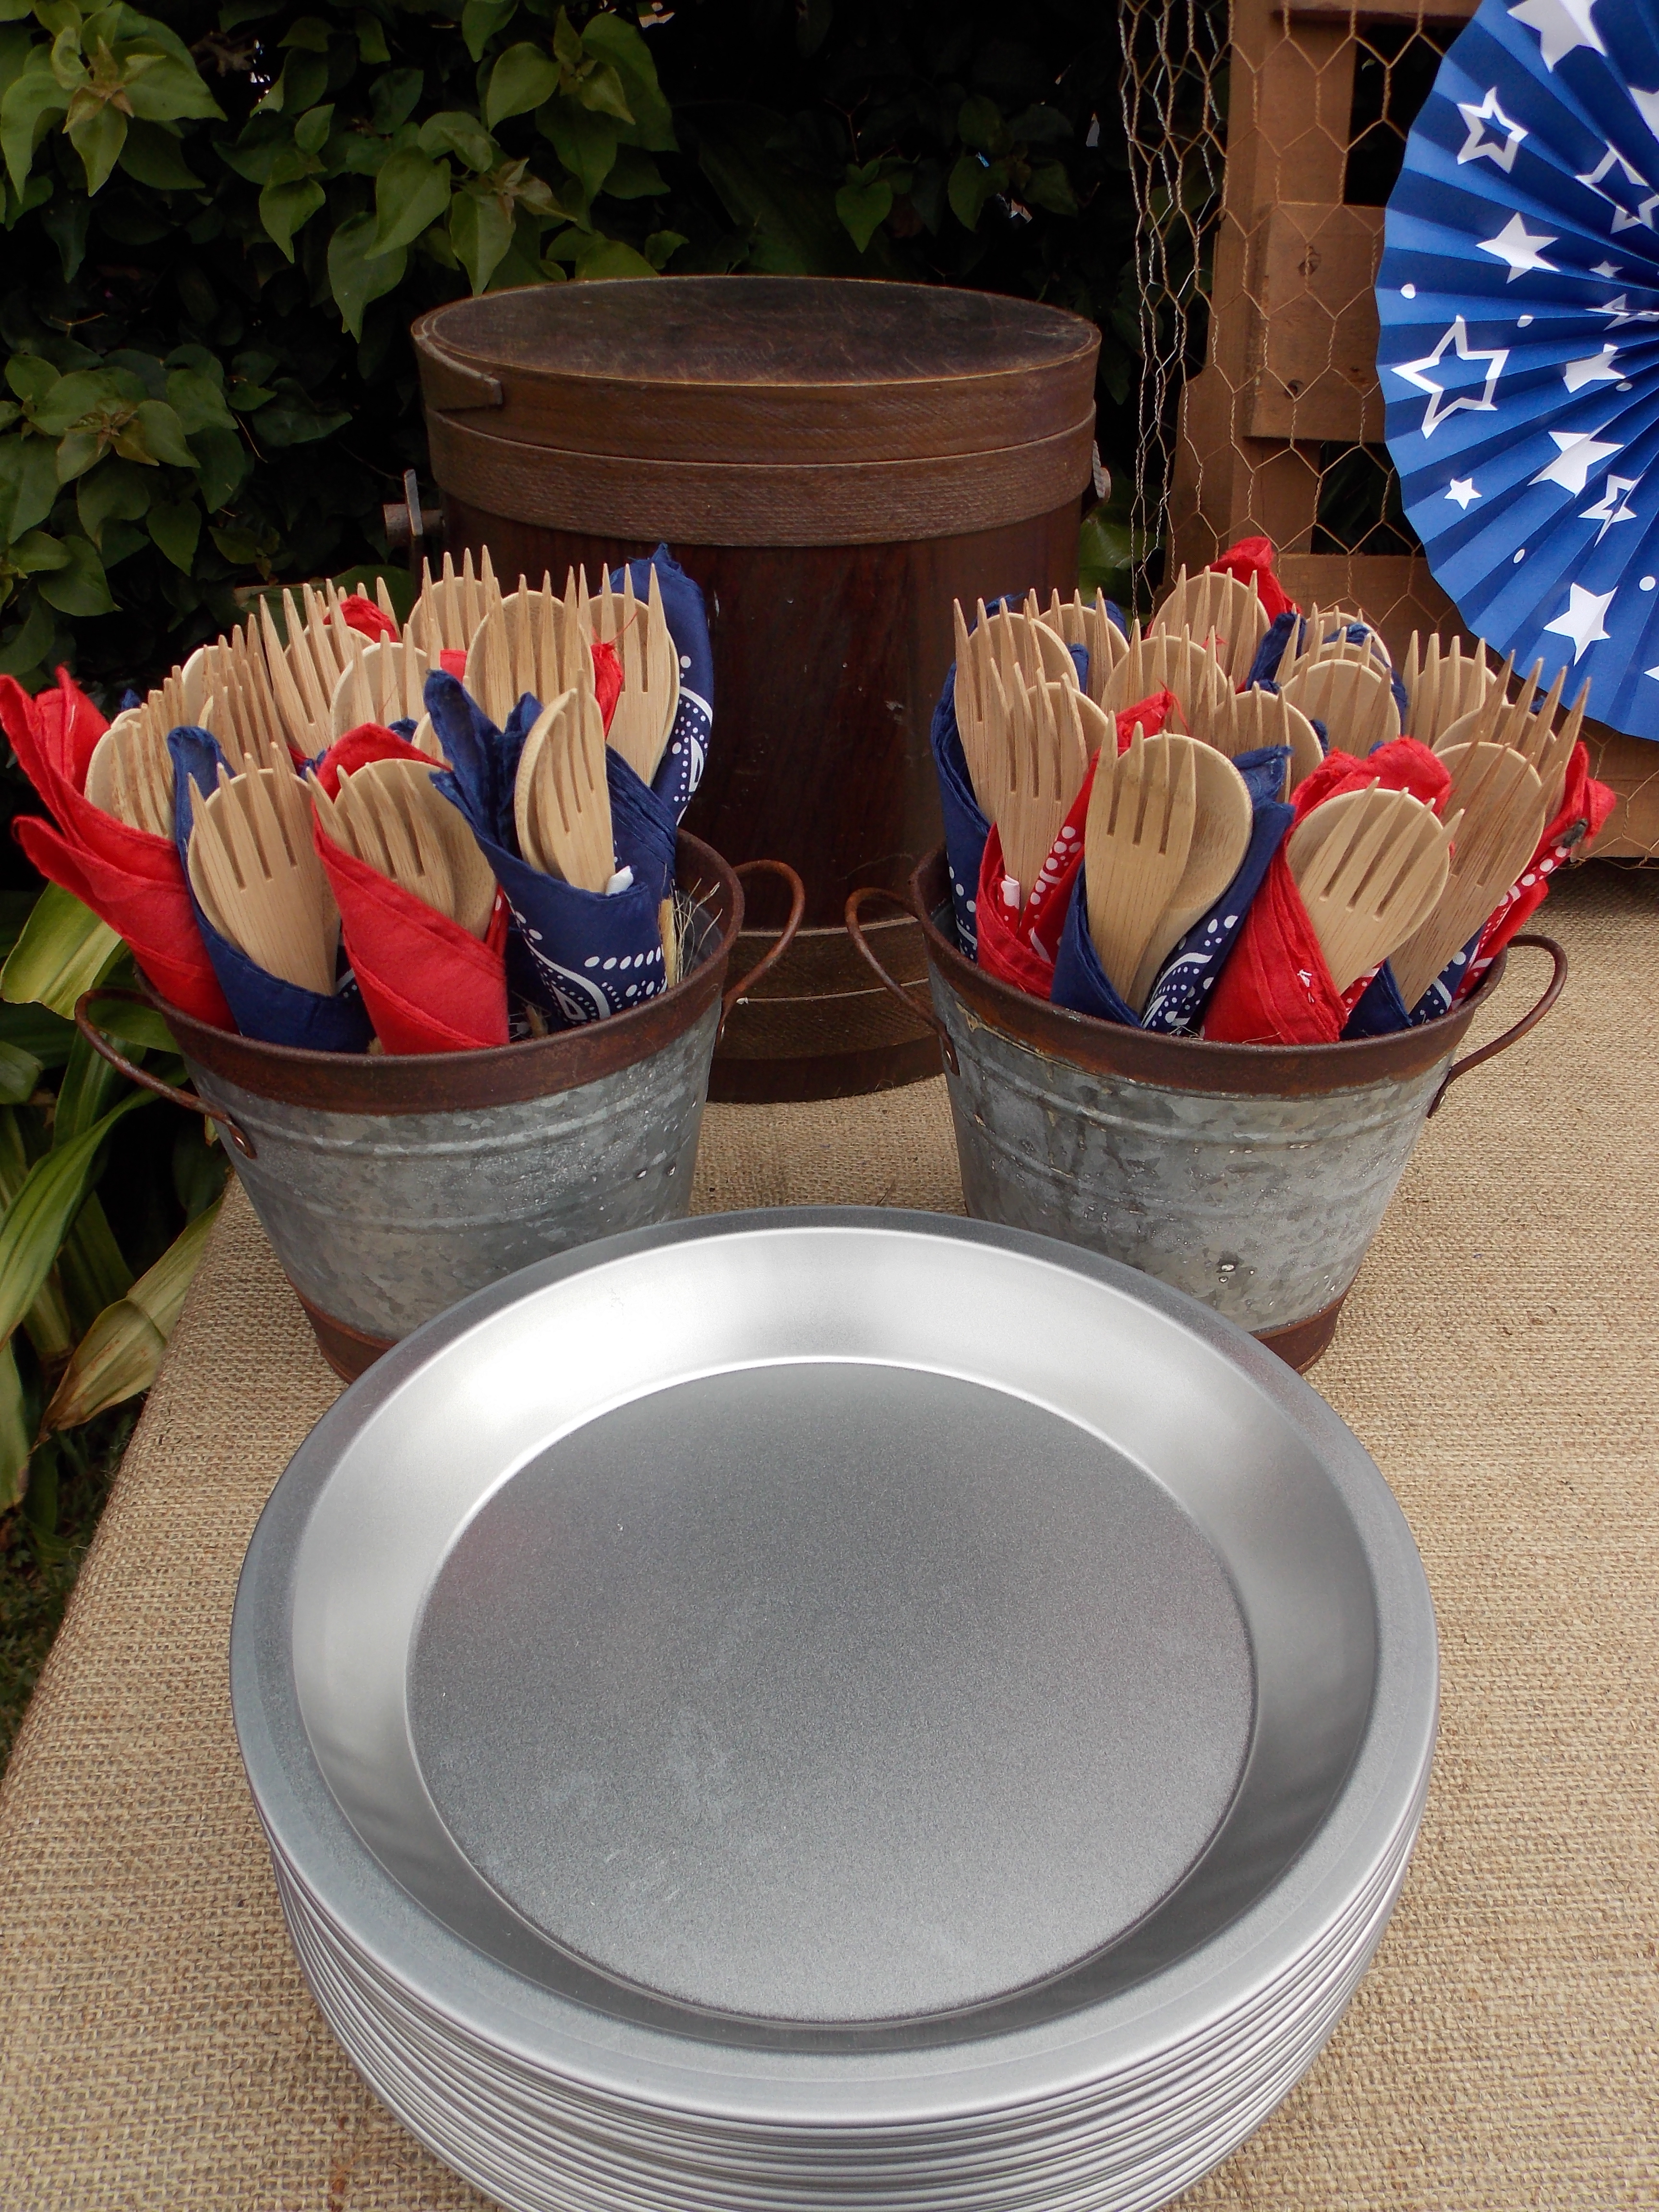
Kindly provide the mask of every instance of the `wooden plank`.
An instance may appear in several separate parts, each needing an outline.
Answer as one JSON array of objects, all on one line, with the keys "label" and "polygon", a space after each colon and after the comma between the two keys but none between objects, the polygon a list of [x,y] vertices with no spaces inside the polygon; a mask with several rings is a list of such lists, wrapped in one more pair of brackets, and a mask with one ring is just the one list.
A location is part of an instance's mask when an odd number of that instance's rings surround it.
[{"label": "wooden plank", "polygon": [[1431,574],[1426,560],[1420,555],[1370,556],[1291,554],[1281,556],[1277,569],[1288,593],[1300,606],[1349,607],[1362,611],[1379,631],[1396,662],[1403,658],[1413,630],[1468,636],[1451,602]]},{"label": "wooden plank", "polygon": [[1659,860],[1659,744],[1617,732],[1600,724],[1587,720],[1584,729],[1592,775],[1614,789],[1618,802],[1593,850],[1596,858]]},{"label": "wooden plank", "polygon": [[1279,6],[1273,11],[1279,21],[1293,23],[1346,21],[1358,25],[1370,22],[1425,24],[1463,22],[1474,16],[1480,0],[1363,0],[1363,4],[1351,4],[1351,0],[1290,0],[1290,4]]},{"label": "wooden plank", "polygon": [[1378,327],[1373,287],[1382,246],[1384,210],[1298,201],[1275,206],[1255,239],[1250,289],[1260,326],[1260,367],[1246,414],[1246,433],[1253,437],[1376,442],[1382,434],[1383,405],[1376,374]]}]

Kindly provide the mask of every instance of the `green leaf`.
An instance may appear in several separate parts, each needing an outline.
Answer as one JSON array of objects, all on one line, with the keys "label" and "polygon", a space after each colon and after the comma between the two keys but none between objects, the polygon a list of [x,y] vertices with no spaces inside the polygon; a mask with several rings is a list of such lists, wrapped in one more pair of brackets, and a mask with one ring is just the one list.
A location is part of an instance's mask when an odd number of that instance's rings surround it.
[{"label": "green leaf", "polygon": [[353,20],[361,60],[368,64],[385,64],[391,58],[386,40],[384,27],[376,16],[368,9],[358,9]]},{"label": "green leaf", "polygon": [[75,1351],[42,1420],[43,1432],[76,1426],[151,1386],[220,1209],[217,1203],[190,1222],[159,1261],[120,1298],[98,1316]]},{"label": "green leaf", "polygon": [[87,418],[146,396],[144,385],[136,378],[112,369],[79,370],[55,380],[46,398],[33,404],[31,414],[36,428],[45,435],[59,435]]},{"label": "green leaf", "polygon": [[442,112],[429,117],[421,127],[419,143],[422,151],[432,156],[446,152],[453,153],[476,173],[490,172],[500,158],[500,149],[474,115],[453,110]]},{"label": "green leaf", "polygon": [[165,56],[129,81],[124,89],[134,118],[161,123],[185,119],[224,120],[223,113],[192,62]]},{"label": "green leaf", "polygon": [[295,146],[304,154],[313,156],[321,154],[330,135],[334,110],[332,103],[312,108],[295,123],[294,134]]},{"label": "green leaf", "polygon": [[257,423],[259,442],[270,451],[284,448],[323,439],[351,422],[349,411],[321,410],[299,380],[287,377],[278,380],[275,398],[258,413]]},{"label": "green leaf", "polygon": [[40,216],[40,226],[58,247],[64,279],[66,283],[72,282],[84,259],[92,212],[91,199],[77,193],[57,199]]},{"label": "green leaf", "polygon": [[[163,1017],[153,1007],[143,1002],[102,997],[94,1001],[96,1026],[101,1034],[131,1049],[176,1054],[177,1044]],[[79,1030],[72,1031],[76,1040],[82,1042]]]},{"label": "green leaf", "polygon": [[70,557],[64,544],[41,530],[34,530],[25,534],[8,549],[8,557],[14,567],[25,575],[58,570],[67,565]]},{"label": "green leaf", "polygon": [[8,386],[20,398],[33,406],[38,406],[60,380],[62,373],[52,362],[37,355],[15,353],[7,362],[5,373]]},{"label": "green leaf", "polygon": [[42,891],[0,975],[0,998],[15,1004],[36,1003],[71,1021],[79,997],[103,979],[125,951],[119,937],[70,892],[50,884]]},{"label": "green leaf", "polygon": [[40,1061],[25,1049],[0,1039],[0,1103],[13,1104],[24,1103],[31,1097],[43,1072]]},{"label": "green leaf", "polygon": [[612,163],[604,181],[604,191],[617,199],[634,199],[664,193],[669,189],[650,154],[626,143],[618,146]]},{"label": "green leaf", "polygon": [[56,1147],[33,1164],[0,1224],[0,1335],[10,1337],[46,1284],[65,1234],[87,1195],[103,1144],[119,1120],[151,1102],[152,1093],[136,1090],[88,1129],[62,1147]]},{"label": "green leaf", "polygon": [[302,16],[295,21],[277,44],[283,49],[301,49],[325,55],[328,52],[331,33],[329,25],[318,16]]},{"label": "green leaf", "polygon": [[210,428],[191,433],[192,448],[198,459],[198,483],[204,507],[210,514],[220,512],[236,495],[252,471],[252,459],[237,432]]},{"label": "green leaf", "polygon": [[67,125],[67,135],[83,161],[88,195],[97,193],[109,177],[125,145],[129,118],[111,103],[102,103],[83,118]]},{"label": "green leaf", "polygon": [[[88,1195],[60,1249],[55,1272],[76,1339],[82,1335],[106,1305],[126,1295],[134,1279],[112,1233],[96,1190]],[[33,1334],[33,1316],[26,1324]]]},{"label": "green leaf", "polygon": [[169,403],[158,400],[144,400],[136,410],[136,422],[147,452],[159,463],[194,470],[196,459],[186,442],[179,416]]},{"label": "green leaf", "polygon": [[396,132],[411,116],[419,101],[424,87],[424,72],[416,69],[399,69],[387,71],[375,80],[371,90],[371,124],[376,132],[388,137]]},{"label": "green leaf", "polygon": [[475,295],[484,291],[490,276],[506,256],[513,241],[514,221],[511,211],[496,195],[463,189],[456,193],[450,208],[449,238]]},{"label": "green leaf", "polygon": [[893,189],[886,181],[844,184],[836,192],[835,204],[837,214],[861,254],[866,250],[873,234],[893,209]]},{"label": "green leaf", "polygon": [[58,485],[65,485],[74,481],[96,465],[107,450],[106,440],[99,431],[70,431],[58,442],[56,453],[56,477]]},{"label": "green leaf", "polygon": [[585,108],[612,116],[624,125],[632,125],[634,119],[621,77],[611,64],[601,62],[586,72],[577,82],[576,98]]},{"label": "green leaf", "polygon": [[948,197],[952,210],[969,231],[975,231],[987,201],[1000,186],[997,173],[975,155],[963,155],[951,169],[948,187]]},{"label": "green leaf", "polygon": [[191,574],[202,522],[202,512],[192,499],[158,502],[151,506],[145,519],[151,539],[174,566],[185,574]]},{"label": "green leaf", "polygon": [[866,276],[884,273],[884,240],[875,240],[871,260],[861,259],[838,217],[830,191],[780,161],[771,147],[778,120],[767,111],[736,103],[722,103],[700,111],[696,125],[699,163],[732,218],[752,236],[745,265],[751,273]]},{"label": "green leaf", "polygon": [[101,547],[105,524],[112,519],[133,522],[143,517],[157,483],[154,474],[138,465],[112,458],[80,478],[76,489],[76,512],[82,532],[95,544]]},{"label": "green leaf", "polygon": [[490,76],[484,106],[484,120],[492,131],[501,120],[539,108],[559,87],[559,72],[552,58],[542,47],[522,42],[508,49],[496,60]]},{"label": "green leaf", "polygon": [[261,193],[258,203],[259,216],[266,232],[290,262],[294,261],[293,235],[326,203],[325,189],[313,179],[270,184]]},{"label": "green leaf", "polygon": [[187,166],[174,134],[162,125],[136,119],[130,122],[118,164],[122,170],[141,183],[161,191],[203,188],[203,181]]},{"label": "green leaf", "polygon": [[21,191],[33,163],[34,150],[47,129],[51,116],[66,112],[70,97],[52,76],[45,50],[37,47],[29,65],[7,89],[0,104],[0,146],[13,188]]},{"label": "green leaf", "polygon": [[364,214],[349,218],[336,228],[330,242],[327,264],[330,288],[345,329],[355,338],[362,338],[363,314],[370,302],[393,290],[403,280],[407,256],[403,247],[392,253],[379,253],[374,246],[377,226],[373,216]]},{"label": "green leaf", "polygon": [[603,188],[617,155],[619,134],[616,122],[563,99],[548,102],[537,117],[538,127],[551,142],[562,165],[577,180],[586,198],[590,200]]},{"label": "green leaf", "polygon": [[26,1401],[12,1343],[9,1340],[0,1351],[0,1512],[9,1511],[21,1503],[27,1484],[32,1439]]},{"label": "green leaf", "polygon": [[610,64],[622,82],[632,119],[631,141],[640,146],[655,152],[675,150],[677,144],[671,111],[659,87],[654,60],[644,35],[619,13],[607,12],[593,15],[580,34],[583,52]]},{"label": "green leaf", "polygon": [[264,114],[279,112],[292,116],[300,114],[320,101],[327,88],[328,70],[325,58],[307,52],[296,50],[289,52],[278,82],[264,98],[258,112]]},{"label": "green leaf", "polygon": [[1068,176],[1062,164],[1054,161],[1038,164],[1033,167],[1022,197],[1029,204],[1058,215],[1074,216],[1078,213],[1078,204]]},{"label": "green leaf", "polygon": [[117,605],[109,592],[99,552],[84,538],[75,535],[62,541],[69,561],[64,568],[43,576],[37,587],[43,600],[59,612],[75,617],[85,618],[115,611]]},{"label": "green leaf", "polygon": [[597,281],[629,277],[653,276],[657,273],[650,262],[625,243],[597,236],[585,241],[577,256],[574,274],[577,281]]},{"label": "green leaf", "polygon": [[511,20],[517,9],[518,0],[467,0],[461,16],[462,36],[473,63],[480,63],[486,46]]},{"label": "green leaf", "polygon": [[53,645],[55,626],[51,610],[38,597],[17,629],[0,647],[0,674],[25,677],[43,660]]},{"label": "green leaf", "polygon": [[372,251],[383,257],[407,246],[447,213],[451,196],[450,174],[447,162],[432,161],[413,146],[393,153],[380,169],[376,179],[377,225]]},{"label": "green leaf", "polygon": [[170,369],[167,376],[166,397],[178,418],[182,431],[189,437],[209,427],[234,431],[235,424],[217,377],[201,368],[181,367]]},{"label": "green leaf", "polygon": [[78,1034],[71,1024],[40,1006],[0,1003],[0,1039],[15,1049],[29,1054],[46,1070],[63,1066],[67,1059],[71,1043]]},{"label": "green leaf", "polygon": [[957,118],[957,134],[965,147],[997,157],[1007,152],[1012,143],[1008,128],[995,102],[982,95],[974,95],[964,101]]},{"label": "green leaf", "polygon": [[54,447],[48,439],[30,437],[5,440],[0,448],[0,538],[19,538],[47,518],[56,502],[59,489]]},{"label": "green leaf", "polygon": [[643,250],[645,257],[653,269],[661,273],[677,252],[690,242],[686,236],[670,228],[651,234],[645,240]]}]

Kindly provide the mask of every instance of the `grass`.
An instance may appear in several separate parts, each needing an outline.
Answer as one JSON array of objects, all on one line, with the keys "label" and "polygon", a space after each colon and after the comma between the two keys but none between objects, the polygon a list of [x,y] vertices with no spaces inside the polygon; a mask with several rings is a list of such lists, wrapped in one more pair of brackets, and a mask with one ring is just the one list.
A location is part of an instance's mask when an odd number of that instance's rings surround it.
[{"label": "grass", "polygon": [[95,1445],[81,1465],[64,1465],[52,1528],[38,1528],[21,1510],[0,1520],[0,1773],[3,1771],[33,1687],[59,1626],[139,1408],[140,1401],[94,1424]]}]

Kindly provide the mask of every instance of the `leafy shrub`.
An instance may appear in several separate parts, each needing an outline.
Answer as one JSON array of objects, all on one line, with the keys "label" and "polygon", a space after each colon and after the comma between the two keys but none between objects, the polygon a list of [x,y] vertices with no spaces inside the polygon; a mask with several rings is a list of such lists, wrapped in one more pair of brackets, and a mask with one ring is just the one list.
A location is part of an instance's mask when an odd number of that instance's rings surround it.
[{"label": "leafy shrub", "polygon": [[1117,100],[1117,29],[1095,0],[1035,0],[1011,27],[1005,8],[897,0],[693,0],[672,12],[514,0],[380,0],[325,7],[300,0],[157,0],[156,13],[64,0],[0,0],[0,153],[4,159],[5,289],[0,299],[0,667],[33,686],[64,660],[100,696],[153,675],[234,618],[239,589],[385,557],[379,509],[425,452],[408,325],[425,307],[471,289],[674,270],[792,270],[944,279],[1049,298],[1101,321],[1107,457],[1121,460],[1121,414],[1133,372],[1134,307]]}]

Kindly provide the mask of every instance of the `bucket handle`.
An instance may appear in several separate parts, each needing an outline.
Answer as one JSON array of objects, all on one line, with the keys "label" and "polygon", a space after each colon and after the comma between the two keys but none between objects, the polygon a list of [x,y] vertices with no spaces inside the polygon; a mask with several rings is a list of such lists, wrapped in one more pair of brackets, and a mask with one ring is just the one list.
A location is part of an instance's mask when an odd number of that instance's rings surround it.
[{"label": "bucket handle", "polygon": [[1430,1116],[1438,1110],[1453,1080],[1503,1051],[1529,1032],[1553,1006],[1565,984],[1568,967],[1567,956],[1558,942],[1543,934],[1521,933],[1510,939],[1511,946],[1527,946],[1547,951],[1553,963],[1552,978],[1536,1003],[1516,1023],[1491,1042],[1451,1065],[1428,1111]]},{"label": "bucket handle", "polygon": [[780,962],[796,934],[805,914],[805,891],[801,878],[788,863],[771,859],[757,859],[735,865],[732,872],[741,880],[752,872],[769,872],[782,879],[790,894],[790,910],[781,930],[759,961],[738,981],[728,988],[723,996],[720,1024],[716,1035],[717,1045],[733,1006]]},{"label": "bucket handle", "polygon": [[960,1073],[957,1050],[947,1029],[931,1008],[919,1006],[908,990],[889,974],[869,944],[861,927],[862,909],[868,900],[885,899],[915,920],[915,912],[908,901],[901,895],[878,886],[864,886],[850,894],[844,908],[844,925],[858,951],[884,986],[913,1017],[925,1023],[938,1036],[945,1062],[953,1076]]},{"label": "bucket handle", "polygon": [[221,1124],[229,1141],[243,1158],[251,1160],[258,1157],[252,1141],[230,1115],[210,1106],[195,1094],[173,1087],[119,1054],[93,1023],[87,1010],[94,999],[117,1000],[143,1006],[151,1003],[137,992],[121,987],[100,986],[83,993],[76,1002],[74,1017],[76,1029],[101,1059],[135,1084],[180,1107],[193,1110]]}]

